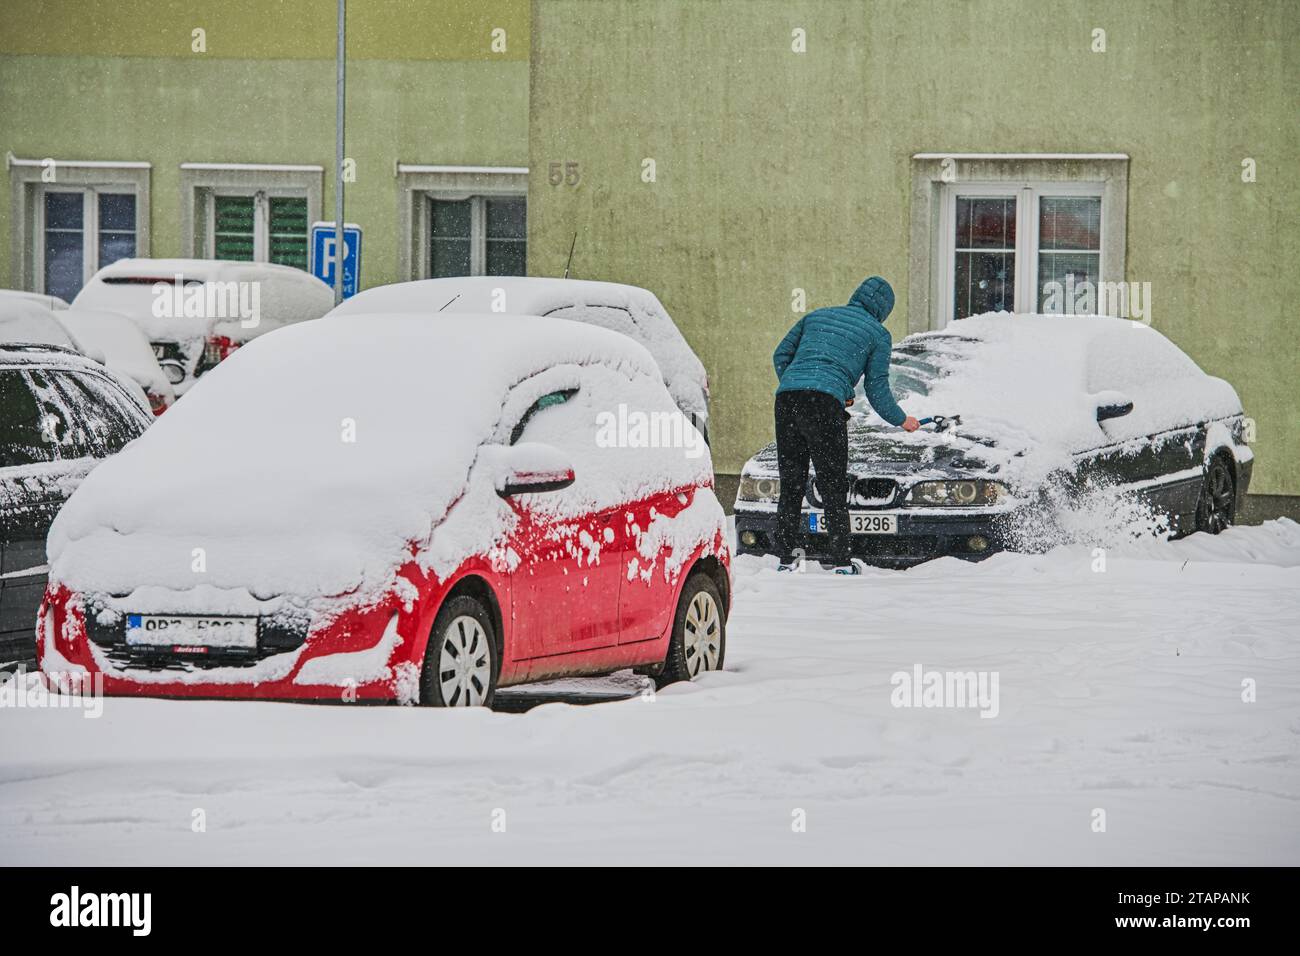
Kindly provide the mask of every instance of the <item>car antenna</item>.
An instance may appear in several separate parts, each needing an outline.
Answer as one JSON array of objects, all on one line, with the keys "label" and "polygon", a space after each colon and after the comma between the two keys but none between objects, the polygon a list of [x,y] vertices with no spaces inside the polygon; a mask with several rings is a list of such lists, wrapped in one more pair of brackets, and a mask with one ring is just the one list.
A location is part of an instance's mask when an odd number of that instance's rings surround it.
[{"label": "car antenna", "polygon": [[568,279],[574,250],[578,233],[576,229],[572,242],[563,277],[564,279]]},{"label": "car antenna", "polygon": [[449,300],[436,311],[440,312],[445,309],[459,298],[461,294],[459,292]]}]

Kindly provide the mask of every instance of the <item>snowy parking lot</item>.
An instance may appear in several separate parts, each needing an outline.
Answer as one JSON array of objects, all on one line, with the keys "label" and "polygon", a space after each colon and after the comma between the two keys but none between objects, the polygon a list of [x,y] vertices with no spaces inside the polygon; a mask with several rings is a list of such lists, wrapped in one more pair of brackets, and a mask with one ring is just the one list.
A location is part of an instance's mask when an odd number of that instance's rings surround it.
[{"label": "snowy parking lot", "polygon": [[[76,709],[5,706],[0,714],[0,859],[9,864],[73,864],[723,862],[903,864],[1298,864],[1300,853],[1300,526],[1285,519],[1220,535],[1108,549],[1067,547],[1042,555],[999,555],[974,566],[946,558],[906,571],[872,570],[854,579],[824,573],[778,574],[771,559],[738,558],[725,671],[652,695],[629,674],[549,689],[565,695],[632,693],[631,699],[582,707],[552,702],[522,713],[235,702],[108,699],[97,720]],[[930,672],[973,674],[985,698],[922,707]]]}]

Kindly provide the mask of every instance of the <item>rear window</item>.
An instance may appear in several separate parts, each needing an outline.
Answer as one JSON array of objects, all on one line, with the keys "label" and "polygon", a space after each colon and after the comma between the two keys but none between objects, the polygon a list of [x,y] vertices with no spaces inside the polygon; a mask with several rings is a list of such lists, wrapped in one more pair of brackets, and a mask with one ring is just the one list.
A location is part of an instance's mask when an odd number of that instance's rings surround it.
[{"label": "rear window", "polygon": [[4,468],[48,462],[56,459],[56,421],[47,421],[25,375],[20,369],[0,369],[0,468]]},{"label": "rear window", "polygon": [[6,466],[88,458],[102,458],[114,454],[145,430],[149,420],[120,389],[97,375],[70,370],[37,368],[28,370],[10,369],[0,370],[3,381],[3,423],[0,427],[0,453]]}]

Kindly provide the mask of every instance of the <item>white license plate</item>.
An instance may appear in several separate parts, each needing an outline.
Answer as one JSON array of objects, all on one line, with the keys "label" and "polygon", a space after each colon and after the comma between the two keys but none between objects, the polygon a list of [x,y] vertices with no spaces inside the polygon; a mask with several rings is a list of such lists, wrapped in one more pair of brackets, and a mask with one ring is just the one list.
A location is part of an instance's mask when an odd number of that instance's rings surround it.
[{"label": "white license plate", "polygon": [[[850,532],[854,534],[873,535],[890,535],[897,534],[897,516],[890,514],[850,513]],[[819,512],[810,512],[807,517],[809,530],[815,533],[827,533],[825,513]]]},{"label": "white license plate", "polygon": [[257,648],[257,617],[197,616],[174,616],[127,614],[126,640],[128,645],[145,646],[213,648]]}]

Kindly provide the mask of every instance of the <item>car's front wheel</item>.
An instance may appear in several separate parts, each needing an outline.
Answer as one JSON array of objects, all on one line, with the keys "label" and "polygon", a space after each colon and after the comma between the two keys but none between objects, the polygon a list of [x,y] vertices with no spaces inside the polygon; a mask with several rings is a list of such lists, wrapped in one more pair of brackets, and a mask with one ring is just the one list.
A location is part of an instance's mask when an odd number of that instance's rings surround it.
[{"label": "car's front wheel", "polygon": [[495,695],[498,667],[496,644],[491,618],[486,609],[474,598],[462,595],[450,599],[444,604],[435,620],[427,647],[420,678],[420,703],[436,707],[491,706]]},{"label": "car's front wheel", "polygon": [[656,687],[661,688],[675,682],[692,680],[704,672],[722,669],[725,655],[725,619],[722,600],[715,582],[706,573],[696,573],[689,578],[684,587],[674,619],[672,633],[666,657],[659,674],[655,676]]},{"label": "car's front wheel", "polygon": [[1217,534],[1233,524],[1235,516],[1235,484],[1229,463],[1221,456],[1212,458],[1207,469],[1196,512],[1196,527],[1198,531]]}]

